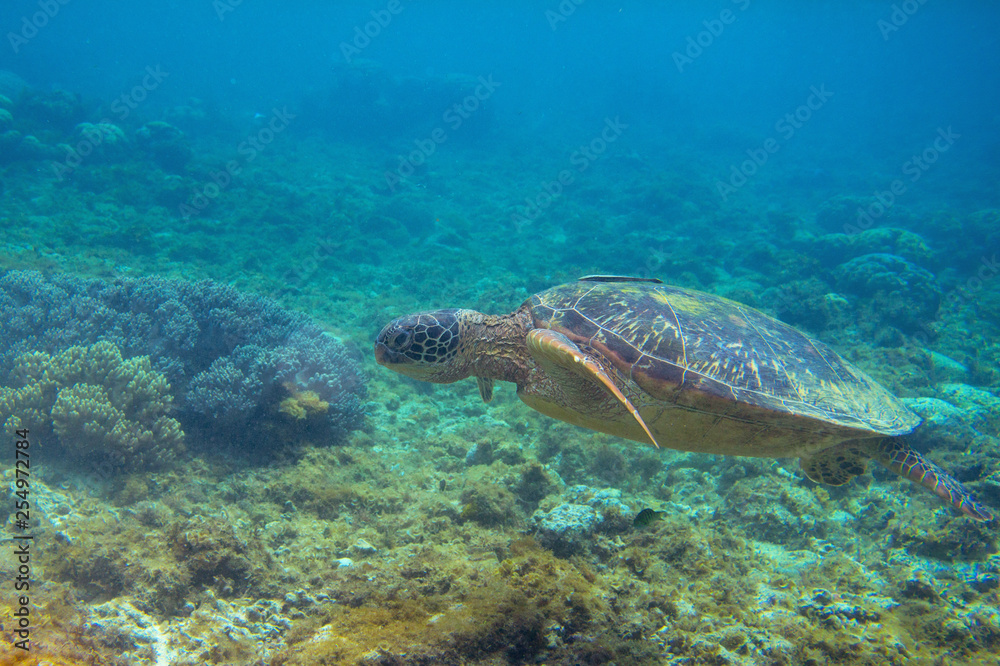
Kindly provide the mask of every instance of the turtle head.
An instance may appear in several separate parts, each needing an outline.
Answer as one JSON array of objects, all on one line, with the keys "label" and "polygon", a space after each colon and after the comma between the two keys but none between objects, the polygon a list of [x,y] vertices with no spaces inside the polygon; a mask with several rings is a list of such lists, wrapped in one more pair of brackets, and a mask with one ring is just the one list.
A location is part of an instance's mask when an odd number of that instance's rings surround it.
[{"label": "turtle head", "polygon": [[449,383],[468,377],[471,373],[468,361],[461,354],[460,334],[464,315],[470,311],[458,309],[443,309],[412,314],[395,319],[383,328],[377,337],[374,350],[377,362],[390,369],[415,379],[437,383]]}]

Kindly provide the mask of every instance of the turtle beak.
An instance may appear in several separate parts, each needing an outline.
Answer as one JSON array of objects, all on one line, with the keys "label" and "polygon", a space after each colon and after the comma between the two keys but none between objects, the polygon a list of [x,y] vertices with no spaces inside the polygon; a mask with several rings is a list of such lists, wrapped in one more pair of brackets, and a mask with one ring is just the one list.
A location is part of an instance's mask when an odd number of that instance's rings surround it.
[{"label": "turtle beak", "polygon": [[374,352],[375,358],[377,363],[381,365],[386,365],[386,356],[387,348],[382,342],[377,342],[374,347]]},{"label": "turtle beak", "polygon": [[406,355],[392,348],[384,342],[381,335],[374,345],[374,354],[376,362],[380,365],[405,374],[404,368],[415,365]]}]

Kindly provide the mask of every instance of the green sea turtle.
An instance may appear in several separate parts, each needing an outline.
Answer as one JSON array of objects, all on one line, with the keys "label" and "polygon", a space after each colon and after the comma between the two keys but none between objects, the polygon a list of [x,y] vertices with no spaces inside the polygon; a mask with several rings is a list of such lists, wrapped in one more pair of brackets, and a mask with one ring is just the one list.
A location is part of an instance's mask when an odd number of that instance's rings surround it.
[{"label": "green sea turtle", "polygon": [[507,315],[488,315],[465,309],[444,309],[408,315],[390,322],[378,335],[374,350],[377,362],[404,375],[434,383],[449,383],[475,375],[483,400],[491,400],[494,380],[515,382],[519,399],[544,414],[583,427],[638,441],[685,451],[760,457],[799,457],[805,474],[814,481],[837,486],[864,472],[868,459],[875,459],[897,473],[929,489],[974,520],[991,520],[994,516],[955,479],[908,447],[901,438],[922,422],[900,400],[820,342],[756,310],[718,296],[640,279],[611,276],[589,276],[533,295],[517,311]]}]

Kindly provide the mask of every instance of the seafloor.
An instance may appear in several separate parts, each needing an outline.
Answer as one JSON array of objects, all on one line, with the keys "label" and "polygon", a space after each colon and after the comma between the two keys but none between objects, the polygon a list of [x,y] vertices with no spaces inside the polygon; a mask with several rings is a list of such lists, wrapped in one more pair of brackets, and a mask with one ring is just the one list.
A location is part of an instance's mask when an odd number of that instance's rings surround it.
[{"label": "seafloor", "polygon": [[[573,149],[600,133],[603,125],[537,128],[468,127],[391,189],[384,178],[424,134],[404,129],[395,140],[360,140],[322,126],[289,127],[248,162],[237,146],[260,128],[191,103],[160,118],[131,117],[118,134],[104,127],[102,145],[67,173],[51,169],[102,115],[68,94],[34,92],[0,99],[0,267],[114,280],[153,275],[185,280],[213,279],[308,315],[356,352],[367,387],[363,425],[340,436],[295,425],[310,414],[309,395],[283,405],[284,424],[257,432],[249,449],[233,429],[227,441],[191,433],[167,455],[98,474],[99,450],[65,458],[67,443],[48,433],[32,443],[32,652],[13,649],[13,557],[4,546],[0,664],[92,664],[154,666],[193,664],[697,664],[762,666],[996,664],[1000,650],[1000,569],[995,526],[964,518],[931,494],[878,467],[839,489],[806,481],[796,461],[717,457],[655,450],[553,421],[520,404],[508,383],[485,405],[471,379],[448,387],[417,383],[379,368],[370,353],[374,335],[390,318],[419,309],[452,306],[507,313],[538,290],[593,273],[644,275],[726,296],[770,313],[825,341],[906,400],[927,422],[910,441],[996,510],[1000,508],[1000,282],[996,276],[1000,212],[995,171],[934,166],[864,230],[849,226],[902,173],[895,153],[839,163],[816,146],[775,159],[725,202],[714,185],[758,138],[709,127],[697,140],[718,149],[700,153],[679,137],[636,123],[536,215],[522,207],[570,166]],[[232,159],[241,172],[186,218],[181,209]],[[13,433],[5,433],[4,484],[13,494]],[[632,517],[648,506],[665,512],[663,520],[636,529]],[[16,532],[12,495],[0,511],[8,537]],[[918,153],[934,141],[934,132],[912,143]],[[0,378],[10,392],[25,378]]]}]

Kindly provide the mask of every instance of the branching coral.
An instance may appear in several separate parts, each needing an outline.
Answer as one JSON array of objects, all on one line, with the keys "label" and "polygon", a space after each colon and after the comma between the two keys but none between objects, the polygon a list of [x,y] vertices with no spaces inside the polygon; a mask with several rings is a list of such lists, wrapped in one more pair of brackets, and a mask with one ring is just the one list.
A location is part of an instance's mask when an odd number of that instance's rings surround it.
[{"label": "branching coral", "polygon": [[[147,356],[153,360],[153,369],[166,376],[184,431],[206,441],[232,441],[235,431],[242,443],[287,440],[287,432],[281,437],[269,436],[290,424],[324,440],[335,440],[360,427],[363,417],[364,382],[355,356],[339,340],[323,332],[308,316],[282,309],[272,301],[208,281],[192,283],[159,279],[86,280],[69,276],[44,277],[29,271],[12,271],[0,276],[0,320],[7,322],[0,343],[0,378],[7,373],[29,372],[15,367],[36,362],[25,356],[37,353],[58,354],[73,346],[87,346],[104,340],[115,344],[125,356]],[[327,402],[327,409],[309,411],[309,418],[298,419],[281,410],[283,400],[313,392],[317,404]],[[53,394],[45,404],[48,409],[56,402]],[[88,393],[91,403],[99,398]],[[42,419],[41,412],[29,416]]]},{"label": "branching coral", "polygon": [[183,447],[183,433],[179,422],[168,416],[172,403],[169,384],[163,374],[152,369],[148,356],[123,359],[120,348],[105,340],[89,347],[74,346],[54,355],[43,352],[27,353],[18,358],[11,372],[12,387],[0,388],[0,417],[9,428],[51,429],[67,454],[76,459],[101,460],[128,467],[153,467],[173,458]]}]

